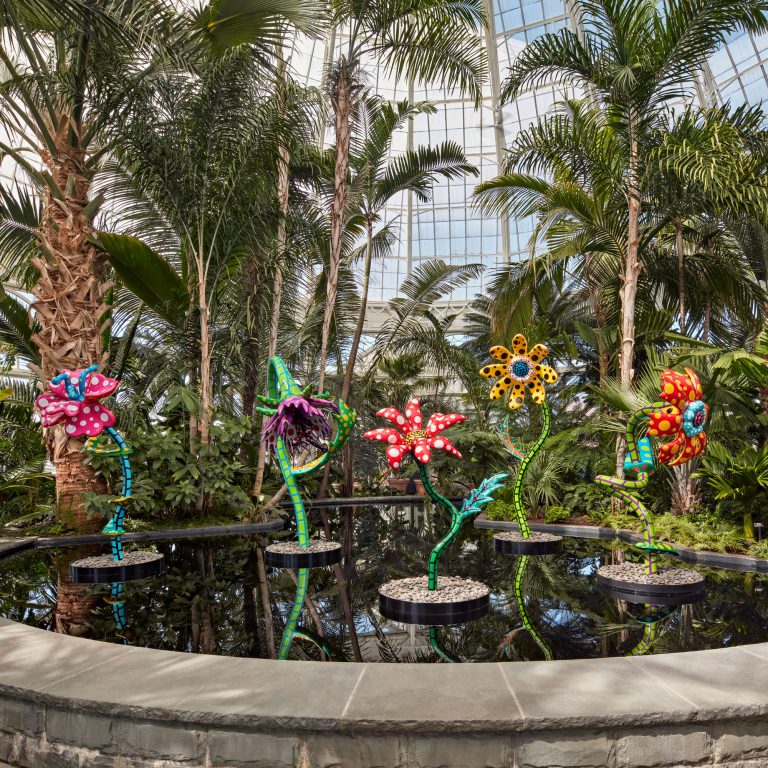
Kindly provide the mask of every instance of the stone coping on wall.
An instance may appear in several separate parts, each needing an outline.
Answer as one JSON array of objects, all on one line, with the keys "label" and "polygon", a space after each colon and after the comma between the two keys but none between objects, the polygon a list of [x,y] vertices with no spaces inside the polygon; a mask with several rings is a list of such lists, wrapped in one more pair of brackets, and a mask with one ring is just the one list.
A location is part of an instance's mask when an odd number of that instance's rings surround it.
[{"label": "stone coping on wall", "polygon": [[[767,765],[768,751],[768,643],[734,648],[643,657],[524,663],[418,664],[287,662],[188,654],[117,645],[71,637],[0,619],[0,758],[14,765],[195,766],[370,766],[519,766]],[[730,748],[733,758],[756,757],[756,762],[731,762],[724,757]],[[650,761],[652,750],[661,750],[660,762]]]},{"label": "stone coping on wall", "polygon": [[[686,562],[732,570],[751,572],[768,572],[768,560],[739,554],[720,553],[697,550],[671,542],[678,551],[677,558]],[[531,530],[548,532],[566,537],[608,540],[618,540],[631,544],[643,541],[643,536],[637,532],[626,529],[615,529],[607,527],[559,524],[535,523],[529,522]],[[473,521],[476,528],[491,530],[519,530],[517,522],[489,520],[484,512]]]}]

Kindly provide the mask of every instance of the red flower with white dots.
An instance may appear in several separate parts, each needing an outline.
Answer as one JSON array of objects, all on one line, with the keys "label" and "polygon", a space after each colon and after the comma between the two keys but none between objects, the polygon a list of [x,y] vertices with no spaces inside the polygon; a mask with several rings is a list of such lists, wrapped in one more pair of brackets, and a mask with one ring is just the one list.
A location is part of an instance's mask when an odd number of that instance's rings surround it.
[{"label": "red flower with white dots", "polygon": [[441,434],[447,428],[466,419],[463,415],[434,413],[429,419],[426,429],[422,429],[423,422],[419,398],[412,398],[406,405],[405,416],[393,407],[382,408],[376,415],[388,419],[400,429],[381,428],[368,431],[363,436],[368,439],[380,441],[387,444],[386,454],[390,467],[394,470],[399,469],[405,454],[412,453],[417,462],[424,464],[429,463],[432,449],[443,450],[460,459],[461,454],[446,437]]},{"label": "red flower with white dots", "polygon": [[98,400],[111,394],[118,386],[118,380],[87,370],[79,369],[75,371],[64,370],[48,384],[48,390],[36,398],[35,403],[41,414],[42,426],[48,427],[65,420],[65,431],[68,436],[75,437],[85,435],[92,437],[100,435],[106,428],[114,426],[116,419],[114,415],[108,408],[99,404]]}]

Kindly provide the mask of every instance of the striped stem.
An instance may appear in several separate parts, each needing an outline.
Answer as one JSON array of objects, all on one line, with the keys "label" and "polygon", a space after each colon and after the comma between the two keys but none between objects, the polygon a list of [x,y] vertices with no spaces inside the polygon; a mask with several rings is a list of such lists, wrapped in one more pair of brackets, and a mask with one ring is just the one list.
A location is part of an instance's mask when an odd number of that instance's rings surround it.
[{"label": "striped stem", "polygon": [[426,465],[416,460],[422,482],[427,493],[433,501],[444,509],[450,514],[452,523],[449,531],[431,552],[429,560],[428,590],[436,590],[438,583],[438,561],[445,547],[450,544],[459,532],[463,521],[453,504],[436,490],[430,481],[428,470]]},{"label": "striped stem", "polygon": [[309,535],[307,517],[299,489],[292,468],[291,460],[282,438],[278,438],[277,443],[276,452],[283,478],[292,502],[296,521],[299,545],[305,548],[309,547],[310,542]]},{"label": "striped stem", "polygon": [[523,538],[530,538],[531,533],[523,505],[522,492],[525,476],[532,460],[542,447],[549,436],[551,429],[550,409],[545,401],[541,406],[544,423],[542,431],[538,439],[524,457],[519,468],[514,485],[513,498],[514,508],[521,534]]}]

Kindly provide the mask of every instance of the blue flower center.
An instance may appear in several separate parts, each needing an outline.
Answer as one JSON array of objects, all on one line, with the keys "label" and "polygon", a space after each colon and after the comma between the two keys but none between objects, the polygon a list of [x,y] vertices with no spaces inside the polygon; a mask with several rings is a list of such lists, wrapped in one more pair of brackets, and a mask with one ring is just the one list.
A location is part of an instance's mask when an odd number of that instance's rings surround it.
[{"label": "blue flower center", "polygon": [[687,437],[695,437],[703,432],[707,421],[707,409],[704,402],[698,400],[690,403],[685,410],[683,414],[683,431]]},{"label": "blue flower center", "polygon": [[530,369],[529,365],[523,361],[519,361],[514,364],[513,368],[513,372],[517,377],[522,378],[529,376]]}]

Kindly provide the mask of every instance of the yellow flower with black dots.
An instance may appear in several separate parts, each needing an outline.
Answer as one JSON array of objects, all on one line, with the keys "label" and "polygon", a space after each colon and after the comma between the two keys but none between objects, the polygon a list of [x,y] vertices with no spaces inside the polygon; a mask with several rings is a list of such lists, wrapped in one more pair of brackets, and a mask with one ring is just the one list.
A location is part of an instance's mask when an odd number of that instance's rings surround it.
[{"label": "yellow flower with black dots", "polygon": [[542,344],[536,344],[529,352],[526,337],[518,333],[512,340],[512,351],[501,345],[491,347],[490,356],[501,363],[486,365],[479,372],[484,378],[498,378],[491,391],[490,400],[496,400],[502,397],[511,389],[507,406],[514,411],[523,405],[526,388],[530,390],[532,400],[540,406],[545,402],[546,395],[544,384],[553,384],[560,378],[555,370],[541,361],[548,356],[548,348]]}]

